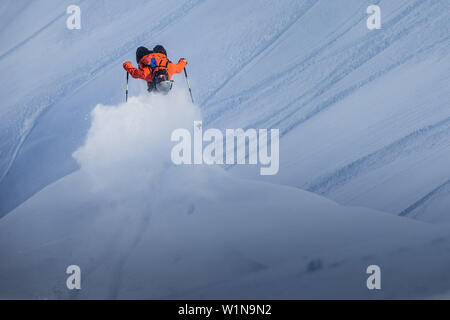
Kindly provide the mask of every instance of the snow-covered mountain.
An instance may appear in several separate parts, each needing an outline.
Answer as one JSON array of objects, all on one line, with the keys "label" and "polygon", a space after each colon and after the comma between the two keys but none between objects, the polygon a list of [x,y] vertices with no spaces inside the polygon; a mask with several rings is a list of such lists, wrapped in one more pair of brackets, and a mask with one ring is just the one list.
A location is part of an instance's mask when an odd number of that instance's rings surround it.
[{"label": "snow-covered mountain", "polygon": [[[282,130],[280,173],[270,180],[312,191],[347,205],[357,205],[438,223],[449,221],[450,177],[450,74],[450,3],[446,1],[380,1],[384,21],[381,30],[373,32],[365,29],[364,1],[347,2],[344,7],[341,1],[319,1],[264,51],[250,63],[224,88],[205,103],[206,117],[211,119],[214,126],[226,126],[231,119],[245,127],[276,127]],[[276,67],[265,66],[275,61]]]},{"label": "snow-covered mountain", "polygon": [[[2,73],[0,120],[0,284],[0,297],[53,298],[380,298],[436,296],[450,291],[448,276],[450,239],[446,222],[450,221],[450,134],[450,4],[447,0],[393,1],[338,0],[222,1],[186,0],[146,1],[2,1],[0,5],[0,66]],[[204,128],[280,128],[280,173],[262,178],[256,166],[174,166],[170,160],[170,134],[174,128],[191,127],[194,120],[203,119]],[[164,44],[172,61],[185,56],[196,104],[191,104],[182,74],[175,76],[175,88],[169,97],[147,96],[142,80],[130,80],[130,102],[124,105],[125,75],[121,62],[135,59],[136,46]],[[365,268],[374,263],[383,269],[383,291],[367,291]],[[67,291],[65,267],[76,263],[83,271],[83,290]],[[73,3],[81,7],[82,29],[66,29],[66,8]],[[367,6],[377,4],[382,11],[382,29],[367,30]]]}]

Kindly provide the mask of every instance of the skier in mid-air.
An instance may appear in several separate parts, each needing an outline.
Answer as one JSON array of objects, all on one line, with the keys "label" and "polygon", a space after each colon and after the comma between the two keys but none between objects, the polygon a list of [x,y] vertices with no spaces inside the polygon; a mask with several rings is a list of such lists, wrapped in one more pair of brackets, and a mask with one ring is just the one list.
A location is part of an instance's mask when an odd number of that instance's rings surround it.
[{"label": "skier in mid-air", "polygon": [[138,68],[134,68],[131,62],[128,61],[123,64],[124,69],[134,78],[138,78],[147,81],[148,89],[149,92],[155,91],[166,94],[171,90],[173,82],[171,79],[172,75],[176,73],[181,73],[187,64],[186,59],[181,58],[177,64],[174,64],[168,60],[166,51],[164,47],[160,45],[156,45],[151,51],[144,47],[139,47],[136,52],[136,60],[139,66]]}]

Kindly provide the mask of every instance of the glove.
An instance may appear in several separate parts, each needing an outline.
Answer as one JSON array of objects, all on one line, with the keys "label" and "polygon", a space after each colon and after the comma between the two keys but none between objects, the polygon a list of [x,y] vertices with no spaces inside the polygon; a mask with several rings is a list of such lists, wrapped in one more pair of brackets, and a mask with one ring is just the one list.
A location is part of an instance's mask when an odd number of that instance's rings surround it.
[{"label": "glove", "polygon": [[184,61],[186,64],[187,66],[188,63],[186,59],[184,58],[180,58],[180,61]]},{"label": "glove", "polygon": [[126,70],[133,67],[131,63],[132,62],[127,61],[123,63],[123,68]]}]

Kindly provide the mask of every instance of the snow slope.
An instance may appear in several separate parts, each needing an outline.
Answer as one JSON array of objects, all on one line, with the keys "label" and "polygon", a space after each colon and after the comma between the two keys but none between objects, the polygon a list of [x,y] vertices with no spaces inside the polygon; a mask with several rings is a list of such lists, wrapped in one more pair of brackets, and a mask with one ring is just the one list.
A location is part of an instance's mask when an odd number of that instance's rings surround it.
[{"label": "snow slope", "polygon": [[[0,6],[2,18],[0,66],[5,71],[26,61],[27,66],[14,68],[0,89],[3,98],[1,111],[0,214],[5,214],[40,189],[77,168],[70,155],[80,144],[88,128],[87,114],[98,103],[116,103],[123,100],[122,60],[134,60],[135,46],[163,42],[171,54],[189,57],[189,70],[196,98],[204,112],[206,125],[214,127],[276,127],[281,129],[283,136],[280,174],[270,180],[319,193],[344,204],[365,206],[434,222],[448,221],[445,205],[449,189],[439,187],[448,184],[448,162],[449,76],[449,1],[369,1],[351,0],[346,2],[313,0],[272,2],[204,1],[133,1],[132,5],[118,2],[113,5],[102,1],[77,1],[82,8],[82,30],[70,31],[65,28],[65,9],[72,1],[59,1],[56,7],[51,0],[36,2],[23,0],[19,3],[5,0]],[[383,30],[369,31],[365,25],[367,4],[378,4],[382,7]],[[253,171],[237,167],[236,175],[256,177]],[[131,85],[131,94],[139,92],[140,84],[135,80]],[[168,8],[163,15],[152,9],[161,6]],[[180,76],[177,86],[185,86]]]},{"label": "snow slope", "polygon": [[[170,145],[164,140],[174,128],[189,126],[200,117],[199,110],[189,102],[185,91],[176,91],[171,97],[141,96],[119,106],[97,106],[92,113],[92,122],[85,144],[73,154],[81,169],[50,185],[0,220],[0,284],[2,297],[41,299],[94,298],[242,298],[352,298],[401,298],[444,293],[450,285],[446,270],[450,259],[445,253],[450,247],[448,231],[423,223],[363,208],[342,207],[319,196],[293,188],[237,179],[217,167],[174,166],[170,160]],[[367,290],[365,269],[372,263],[380,264],[386,273],[386,289],[379,293]],[[65,268],[73,263],[82,269],[82,290],[73,292],[65,289]],[[428,249],[426,255],[416,255],[424,248]]]},{"label": "snow slope", "polygon": [[[361,0],[331,1],[319,0],[241,1],[167,0],[99,1],[5,0],[0,3],[0,66],[2,73],[0,116],[0,243],[0,297],[58,298],[263,297],[341,297],[384,298],[436,296],[449,291],[448,267],[449,175],[450,3],[445,0]],[[169,136],[172,128],[189,125],[201,116],[205,127],[226,128],[280,128],[280,174],[262,178],[257,167],[241,166],[222,168],[173,167],[168,158],[170,150]],[[188,70],[197,106],[190,105],[182,75],[175,77],[177,89],[168,101],[144,95],[145,85],[136,79],[130,81],[130,104],[123,106],[125,81],[122,61],[134,61],[136,46],[164,44],[172,60],[188,57]],[[64,268],[71,263],[80,264],[86,275],[86,289],[76,293],[66,291]],[[386,285],[380,293],[365,289],[365,267],[374,262],[387,271]],[[67,30],[65,9],[72,3],[82,7],[82,30]],[[382,10],[382,30],[366,29],[367,5],[378,4]]]},{"label": "snow slope", "polygon": [[[231,119],[244,127],[278,127],[282,133],[280,174],[270,180],[278,183],[287,184],[318,193],[344,204],[363,206],[434,222],[448,222],[450,217],[446,205],[450,196],[448,190],[450,154],[450,97],[449,93],[450,79],[448,71],[450,67],[450,5],[448,1],[380,1],[383,14],[383,30],[371,32],[364,28],[365,19],[360,0],[357,6],[345,6],[346,10],[339,10],[343,2],[320,2],[265,52],[259,56],[225,88],[207,103],[205,116],[212,121],[212,126],[227,126]],[[265,66],[268,61],[277,61],[277,68],[268,72]],[[318,19],[322,14],[329,18],[333,12],[332,21],[323,22]],[[237,174],[242,175],[242,168],[236,168]],[[439,196],[430,196],[440,189]]]}]

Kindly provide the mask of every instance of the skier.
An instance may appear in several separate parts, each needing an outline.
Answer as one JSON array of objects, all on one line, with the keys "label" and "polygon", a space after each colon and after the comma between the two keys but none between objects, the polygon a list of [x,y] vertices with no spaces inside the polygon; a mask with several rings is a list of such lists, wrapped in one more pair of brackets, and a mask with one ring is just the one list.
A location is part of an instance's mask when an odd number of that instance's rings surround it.
[{"label": "skier", "polygon": [[124,69],[134,78],[138,78],[147,81],[148,89],[149,92],[155,91],[166,94],[171,90],[173,82],[171,79],[172,75],[176,73],[181,73],[187,64],[186,59],[181,58],[177,64],[174,64],[168,60],[166,51],[164,47],[160,45],[156,45],[152,51],[144,47],[139,47],[136,52],[136,60],[139,66],[138,68],[134,68],[132,64],[128,61],[123,64]]}]

